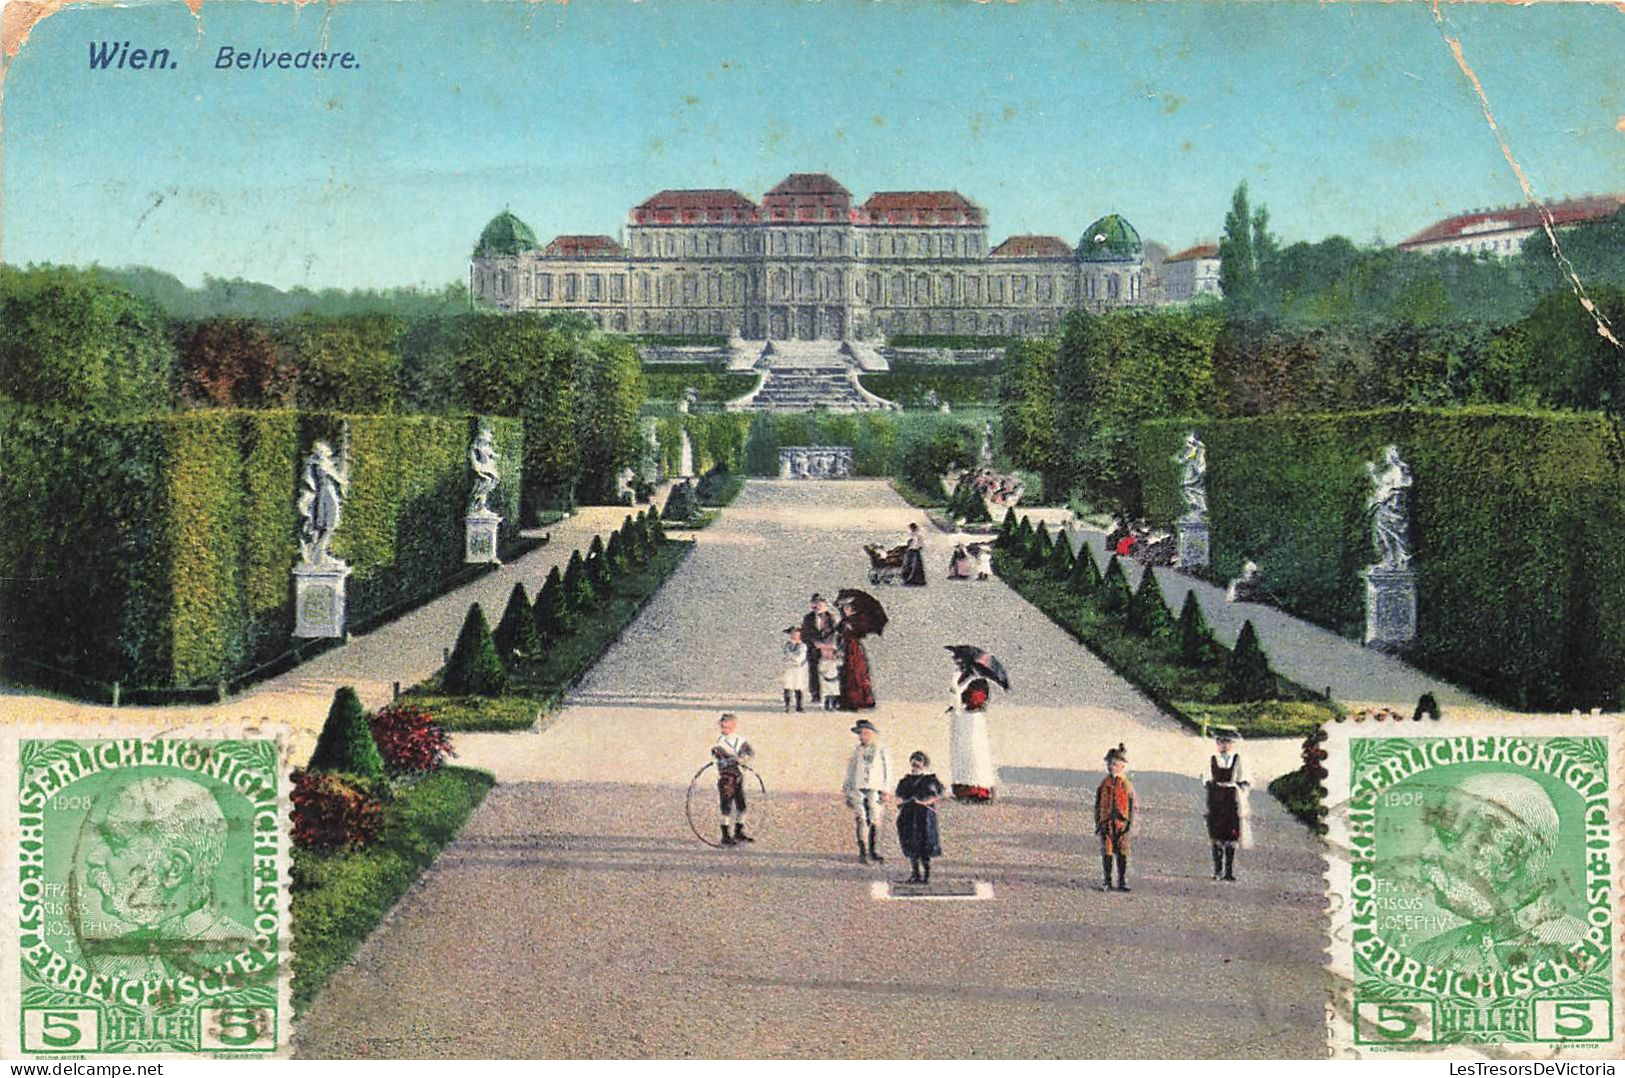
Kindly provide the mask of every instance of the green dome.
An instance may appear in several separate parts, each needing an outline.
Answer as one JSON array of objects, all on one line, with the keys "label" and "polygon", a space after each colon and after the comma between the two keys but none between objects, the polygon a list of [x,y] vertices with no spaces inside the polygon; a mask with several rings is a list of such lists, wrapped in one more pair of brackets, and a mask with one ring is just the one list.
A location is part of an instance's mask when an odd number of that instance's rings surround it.
[{"label": "green dome", "polygon": [[510,212],[504,211],[492,219],[482,232],[473,257],[510,256],[539,247],[536,235],[530,227]]},{"label": "green dome", "polygon": [[1137,261],[1142,255],[1142,244],[1139,234],[1127,220],[1116,214],[1109,214],[1090,225],[1081,238],[1077,250],[1077,257],[1083,261]]}]

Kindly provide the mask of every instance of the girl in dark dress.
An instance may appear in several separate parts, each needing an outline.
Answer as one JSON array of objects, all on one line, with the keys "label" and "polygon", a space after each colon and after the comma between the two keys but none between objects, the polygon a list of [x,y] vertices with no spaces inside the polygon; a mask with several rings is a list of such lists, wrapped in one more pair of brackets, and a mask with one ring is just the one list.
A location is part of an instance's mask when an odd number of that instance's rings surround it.
[{"label": "girl in dark dress", "polygon": [[1213,880],[1235,881],[1234,860],[1237,846],[1247,848],[1250,844],[1247,797],[1248,783],[1244,777],[1240,755],[1234,749],[1240,735],[1233,729],[1222,728],[1215,732],[1217,752],[1210,757],[1208,778],[1205,784],[1207,828],[1211,844]]},{"label": "girl in dark dress", "polygon": [[941,855],[936,804],[944,793],[944,787],[933,773],[929,772],[930,760],[924,752],[917,751],[910,755],[910,773],[899,782],[895,792],[898,805],[897,825],[900,847],[911,860],[912,870],[909,882],[930,883],[931,857]]},{"label": "girl in dark dress", "polygon": [[905,547],[902,564],[902,583],[911,586],[924,586],[926,582],[923,554],[923,538],[917,523],[909,523],[909,534]]}]

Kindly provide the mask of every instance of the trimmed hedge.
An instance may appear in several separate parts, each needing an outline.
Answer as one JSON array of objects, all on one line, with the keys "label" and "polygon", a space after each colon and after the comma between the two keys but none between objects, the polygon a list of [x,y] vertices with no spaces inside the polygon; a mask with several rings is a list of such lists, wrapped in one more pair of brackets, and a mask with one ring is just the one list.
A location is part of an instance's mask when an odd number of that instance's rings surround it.
[{"label": "trimmed hedge", "polygon": [[[344,422],[349,421],[350,485],[332,551],[352,567],[347,589],[348,622],[352,628],[433,592],[461,571],[469,475],[466,454],[479,420],[468,417],[359,416],[283,411],[207,410],[119,420],[11,415],[0,448],[0,517],[9,523],[0,536],[0,650],[18,677],[102,698],[117,681],[127,694],[217,687],[237,682],[293,646],[292,569],[298,559],[296,501],[302,460],[318,437],[338,448]],[[505,518],[498,541],[509,549],[517,539],[521,430],[516,420],[490,418],[504,478],[491,507]]]},{"label": "trimmed hedge", "polygon": [[1207,446],[1212,568],[1216,576],[1234,576],[1248,557],[1260,562],[1270,594],[1296,615],[1357,638],[1364,628],[1362,568],[1377,560],[1363,512],[1370,484],[1364,467],[1388,444],[1398,444],[1413,473],[1411,536],[1418,590],[1418,639],[1412,657],[1418,664],[1524,710],[1619,705],[1625,672],[1625,473],[1620,470],[1618,436],[1605,416],[1478,409],[1384,410],[1331,415],[1268,416],[1222,421],[1160,421],[1141,425],[1137,458],[1148,509],[1154,520],[1171,521],[1184,510],[1172,457],[1186,429],[1197,428]]}]

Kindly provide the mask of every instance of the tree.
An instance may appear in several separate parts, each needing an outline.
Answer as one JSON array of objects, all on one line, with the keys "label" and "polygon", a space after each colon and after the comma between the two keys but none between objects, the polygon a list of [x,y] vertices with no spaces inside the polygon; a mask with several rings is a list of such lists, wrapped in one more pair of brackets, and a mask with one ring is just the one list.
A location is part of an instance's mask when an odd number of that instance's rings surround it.
[{"label": "tree", "polygon": [[1042,476],[1046,490],[1064,490],[1063,459],[1058,440],[1056,386],[1059,337],[1018,339],[1006,348],[999,379],[1000,437],[1003,449],[1015,467],[1037,472]]},{"label": "tree", "polygon": [[1219,244],[1220,269],[1219,284],[1227,309],[1237,314],[1250,314],[1257,310],[1261,298],[1253,231],[1254,218],[1249,206],[1247,184],[1243,179],[1233,194],[1231,209],[1226,214]]},{"label": "tree", "polygon": [[1030,549],[1035,531],[1029,516],[1022,515],[1019,522],[1012,551],[1023,558]]},{"label": "tree", "polygon": [[1064,528],[1057,531],[1056,539],[1047,560],[1047,571],[1051,579],[1058,582],[1064,582],[1069,579],[1072,573],[1075,560],[1068,532]]},{"label": "tree", "polygon": [[1261,647],[1252,624],[1250,619],[1244,623],[1228,663],[1219,700],[1228,703],[1242,703],[1273,699],[1276,694],[1276,678]]},{"label": "tree", "polygon": [[1022,567],[1029,570],[1039,570],[1044,567],[1050,555],[1051,544],[1046,525],[1041,520],[1027,545]]},{"label": "tree", "polygon": [[1169,640],[1175,637],[1175,622],[1167,607],[1154,571],[1149,565],[1142,574],[1138,587],[1134,590],[1127,608],[1126,625],[1130,631],[1158,640]]},{"label": "tree", "polygon": [[571,610],[567,601],[560,571],[555,564],[550,570],[533,608],[534,619],[542,644],[557,642],[573,632],[576,624],[575,613]]},{"label": "tree", "polygon": [[999,529],[994,540],[994,547],[1001,551],[1009,551],[1018,540],[1018,532],[1017,515],[1013,508],[1007,508]]},{"label": "tree", "polygon": [[352,687],[344,686],[336,690],[333,701],[307,768],[307,772],[341,772],[372,780],[383,780],[387,777],[385,763],[372,733],[359,698]]},{"label": "tree", "polygon": [[157,310],[107,282],[95,272],[55,267],[22,270],[0,265],[0,396],[25,405],[108,415],[128,415],[170,407],[178,361],[166,321]]},{"label": "tree", "polygon": [[515,582],[493,639],[497,652],[505,659],[511,659],[517,655],[534,658],[540,654],[541,642],[531,601],[522,582]]},{"label": "tree", "polygon": [[1212,635],[1193,590],[1188,589],[1176,625],[1176,638],[1178,646],[1179,661],[1185,666],[1196,667],[1204,665],[1212,655],[1215,645]]},{"label": "tree", "polygon": [[648,535],[651,543],[651,550],[657,552],[662,544],[666,542],[666,536],[660,516],[652,507],[645,511]]},{"label": "tree", "polygon": [[606,549],[601,535],[595,534],[590,544],[586,560],[587,577],[591,583],[595,592],[600,595],[607,594],[612,584],[612,573],[606,554]]},{"label": "tree", "polygon": [[1078,550],[1068,582],[1071,591],[1080,597],[1093,598],[1101,594],[1103,587],[1102,574],[1087,543]]},{"label": "tree", "polygon": [[182,331],[179,337],[180,398],[188,404],[253,408],[286,406],[292,399],[297,373],[297,367],[285,358],[275,339],[262,323],[236,318],[216,318],[193,324]]},{"label": "tree", "polygon": [[623,468],[635,467],[641,460],[644,445],[638,419],[647,391],[640,359],[635,346],[627,339],[593,332],[578,341],[574,355],[576,366],[576,443],[578,447],[578,466],[575,496],[578,502],[588,504],[614,504],[618,502],[618,478]]},{"label": "tree", "polygon": [[1119,556],[1114,554],[1109,558],[1098,599],[1099,610],[1108,615],[1115,615],[1127,612],[1132,596]]},{"label": "tree", "polygon": [[629,561],[627,548],[622,539],[622,531],[618,529],[612,533],[604,551],[605,564],[611,579],[623,574],[629,569]]},{"label": "tree", "polygon": [[563,577],[563,592],[566,605],[575,615],[581,615],[590,611],[596,601],[597,596],[588,575],[580,550],[576,549],[572,552]]},{"label": "tree", "polygon": [[449,695],[501,696],[507,687],[507,671],[498,652],[481,606],[476,602],[470,608],[442,676],[441,690]]}]

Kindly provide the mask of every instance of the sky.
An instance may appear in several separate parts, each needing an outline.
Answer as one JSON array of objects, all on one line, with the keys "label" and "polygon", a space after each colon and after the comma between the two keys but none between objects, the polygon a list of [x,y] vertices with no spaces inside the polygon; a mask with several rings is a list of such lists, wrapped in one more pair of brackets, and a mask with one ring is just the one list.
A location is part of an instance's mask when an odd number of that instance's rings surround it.
[{"label": "sky", "polygon": [[[1427,3],[974,3],[967,0],[571,0],[570,4],[409,0],[297,6],[208,0],[196,17],[178,0],[143,5],[71,9],[43,21],[5,71],[0,117],[0,257],[11,264],[150,265],[197,285],[205,275],[311,288],[440,285],[465,279],[471,247],[492,215],[510,208],[545,240],[558,233],[618,233],[631,206],[664,187],[724,187],[756,198],[790,172],[828,171],[861,199],[877,189],[956,189],[987,208],[991,241],[1030,231],[1076,239],[1102,213],[1123,213],[1145,237],[1176,249],[1217,238],[1235,186],[1244,179],[1285,243],[1337,235],[1392,243],[1451,213],[1521,201],[1521,190],[1445,37],[1458,38],[1504,137],[1542,199],[1625,189],[1625,10],[1592,4],[1444,5],[1441,28]],[[222,47],[354,52],[353,71],[216,70]],[[90,70],[93,42],[172,49],[172,71]]]}]

